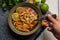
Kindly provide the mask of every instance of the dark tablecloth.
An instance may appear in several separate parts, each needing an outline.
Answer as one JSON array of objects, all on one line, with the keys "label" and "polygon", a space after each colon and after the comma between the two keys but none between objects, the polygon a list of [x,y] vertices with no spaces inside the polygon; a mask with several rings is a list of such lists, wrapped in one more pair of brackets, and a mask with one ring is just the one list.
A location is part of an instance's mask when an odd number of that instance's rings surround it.
[{"label": "dark tablecloth", "polygon": [[16,34],[11,31],[8,24],[8,19],[7,21],[9,12],[8,10],[5,12],[4,13],[0,7],[0,40],[35,40],[33,39],[37,36],[40,31],[41,30],[38,31],[34,34],[30,36],[24,37],[20,36]]}]

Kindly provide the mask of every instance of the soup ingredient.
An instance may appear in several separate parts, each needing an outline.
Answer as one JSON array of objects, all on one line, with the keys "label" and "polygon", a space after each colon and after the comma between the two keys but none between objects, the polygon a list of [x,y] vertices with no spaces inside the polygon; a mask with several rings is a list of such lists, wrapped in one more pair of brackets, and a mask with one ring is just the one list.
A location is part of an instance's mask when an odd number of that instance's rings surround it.
[{"label": "soup ingredient", "polygon": [[5,12],[7,5],[6,7],[6,2],[4,0],[4,3],[2,5],[2,10],[3,8]]},{"label": "soup ingredient", "polygon": [[21,25],[17,25],[16,28],[21,31],[28,32],[30,31],[27,29],[27,25],[24,26],[24,27]]},{"label": "soup ingredient", "polygon": [[41,0],[34,0],[34,4],[37,5],[39,4]]},{"label": "soup ingredient", "polygon": [[[35,29],[35,27],[37,23],[38,22],[33,20],[36,20],[38,15],[37,14],[32,8],[28,7],[18,7],[16,10],[16,12],[12,14],[12,22],[16,28],[16,29],[21,31],[28,32],[32,30],[34,27]],[[33,23],[33,21],[34,21],[34,22]]]},{"label": "soup ingredient", "polygon": [[16,10],[17,13],[18,11],[19,10],[23,7],[18,7]]},{"label": "soup ingredient", "polygon": [[20,15],[23,15],[25,12],[26,11],[25,8],[21,7],[18,7],[16,10],[16,12],[20,13]]},{"label": "soup ingredient", "polygon": [[47,22],[46,21],[42,21],[42,26],[46,26],[47,24]]},{"label": "soup ingredient", "polygon": [[[20,1],[18,0],[13,0],[15,5],[16,4]],[[24,0],[20,0],[22,1]]]},{"label": "soup ingredient", "polygon": [[12,15],[12,19],[15,21],[19,21],[19,17],[18,13],[13,13]]},{"label": "soup ingredient", "polygon": [[28,0],[30,1],[28,2],[33,4],[34,2],[34,0]]},{"label": "soup ingredient", "polygon": [[42,12],[42,13],[46,13],[47,12],[49,8],[48,4],[42,3],[40,4],[40,8]]},{"label": "soup ingredient", "polygon": [[10,9],[18,3],[20,3],[25,1],[27,0],[3,0],[2,2],[1,0],[0,6],[1,6],[3,10]]},{"label": "soup ingredient", "polygon": [[47,1],[45,0],[41,0],[41,3],[45,3]]}]

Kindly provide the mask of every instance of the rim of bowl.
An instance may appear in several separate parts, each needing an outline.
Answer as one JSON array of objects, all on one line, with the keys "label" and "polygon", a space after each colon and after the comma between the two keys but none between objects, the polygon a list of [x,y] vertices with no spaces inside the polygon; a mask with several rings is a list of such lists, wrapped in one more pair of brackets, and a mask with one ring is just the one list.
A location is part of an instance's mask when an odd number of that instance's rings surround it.
[{"label": "rim of bowl", "polygon": [[[14,10],[15,11],[17,7],[25,6],[29,7],[28,6],[35,9],[35,11],[39,14],[40,18],[39,16],[40,19],[42,15],[41,12],[42,11],[39,11],[39,9],[35,6],[29,3],[28,3],[22,2],[24,3],[20,3],[13,7],[10,12],[8,16],[8,23],[11,30],[15,33],[19,35],[25,36],[30,35],[36,32],[41,26],[41,20],[37,25],[32,31],[28,32],[23,32],[16,29],[12,23],[12,22],[11,18],[12,20],[11,16],[13,12],[14,14]],[[37,11],[37,10],[38,10],[38,11]]]}]

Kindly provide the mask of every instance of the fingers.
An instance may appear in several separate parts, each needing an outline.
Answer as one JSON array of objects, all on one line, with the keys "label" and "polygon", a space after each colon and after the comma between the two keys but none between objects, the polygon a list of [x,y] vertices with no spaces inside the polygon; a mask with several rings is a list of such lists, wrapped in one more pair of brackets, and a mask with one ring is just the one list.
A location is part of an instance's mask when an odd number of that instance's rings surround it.
[{"label": "fingers", "polygon": [[55,19],[59,22],[60,22],[60,18],[58,17]]},{"label": "fingers", "polygon": [[51,22],[56,24],[57,22],[57,20],[55,20],[49,13],[48,15],[48,19],[51,21],[53,21]]},{"label": "fingers", "polygon": [[53,23],[49,23],[49,27],[48,25],[47,28],[50,32],[53,28]]},{"label": "fingers", "polygon": [[51,27],[47,27],[47,30],[50,31],[53,29]]}]

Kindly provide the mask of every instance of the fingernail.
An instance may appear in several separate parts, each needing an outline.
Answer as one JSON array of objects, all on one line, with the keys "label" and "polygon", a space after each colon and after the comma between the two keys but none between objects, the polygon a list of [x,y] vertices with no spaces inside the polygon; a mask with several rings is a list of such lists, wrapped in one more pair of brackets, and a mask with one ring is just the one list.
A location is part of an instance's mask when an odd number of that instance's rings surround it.
[{"label": "fingernail", "polygon": [[47,26],[47,30],[50,31],[52,29],[48,27]]},{"label": "fingernail", "polygon": [[48,13],[48,17],[51,17],[50,13],[49,15]]}]

